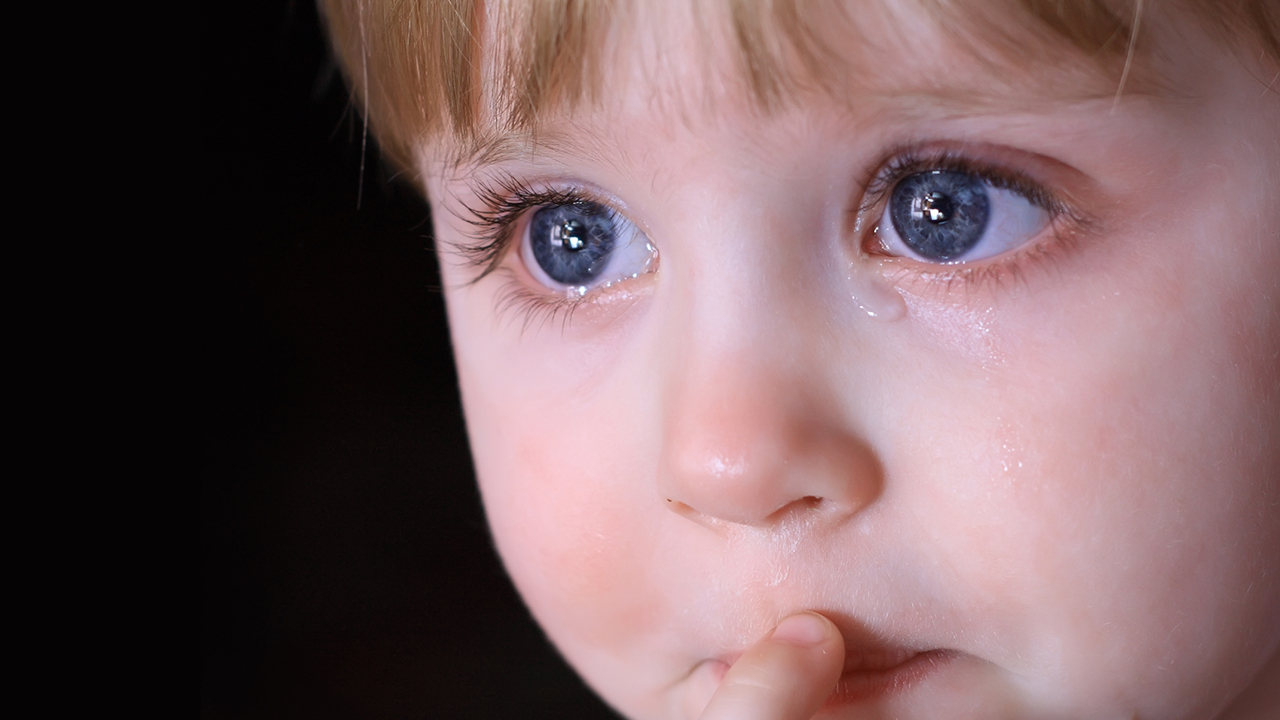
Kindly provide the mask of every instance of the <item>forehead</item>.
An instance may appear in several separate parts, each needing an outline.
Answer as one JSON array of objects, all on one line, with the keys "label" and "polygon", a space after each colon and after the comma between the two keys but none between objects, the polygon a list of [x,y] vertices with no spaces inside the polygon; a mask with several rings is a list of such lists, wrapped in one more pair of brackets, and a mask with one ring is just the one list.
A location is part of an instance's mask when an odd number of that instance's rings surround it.
[{"label": "forehead", "polygon": [[709,113],[747,111],[767,115],[812,102],[859,104],[880,98],[921,99],[962,109],[1002,109],[1115,96],[1124,76],[1127,93],[1141,92],[1152,76],[1140,61],[1129,73],[1133,50],[1128,19],[1098,2],[1047,3],[1034,0],[901,0],[750,3],[671,0],[650,2],[576,3],[516,0],[487,7],[481,17],[479,107],[473,121],[440,138],[453,166],[539,140],[564,119],[627,100],[670,118],[704,117]]}]

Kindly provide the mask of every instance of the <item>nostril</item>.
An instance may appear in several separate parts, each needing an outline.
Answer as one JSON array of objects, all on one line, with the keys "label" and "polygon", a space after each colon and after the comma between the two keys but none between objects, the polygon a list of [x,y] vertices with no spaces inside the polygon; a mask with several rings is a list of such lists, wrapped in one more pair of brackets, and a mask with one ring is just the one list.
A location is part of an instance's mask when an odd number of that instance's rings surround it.
[{"label": "nostril", "polygon": [[826,502],[823,497],[810,495],[797,499],[779,508],[768,516],[765,520],[771,523],[775,523],[782,520],[788,516],[804,515],[820,509]]},{"label": "nostril", "polygon": [[726,523],[723,519],[705,514],[687,503],[671,498],[664,498],[667,508],[683,518],[690,520],[712,530],[722,530]]},{"label": "nostril", "polygon": [[799,498],[778,508],[758,522],[748,522],[731,520],[718,516],[709,515],[686,503],[669,497],[662,497],[668,509],[679,515],[712,529],[724,528],[726,521],[732,524],[769,525],[796,521],[830,505],[830,501],[819,496],[810,495]]},{"label": "nostril", "polygon": [[678,514],[687,517],[691,516],[697,512],[693,507],[683,502],[669,498],[664,498],[669,508]]}]

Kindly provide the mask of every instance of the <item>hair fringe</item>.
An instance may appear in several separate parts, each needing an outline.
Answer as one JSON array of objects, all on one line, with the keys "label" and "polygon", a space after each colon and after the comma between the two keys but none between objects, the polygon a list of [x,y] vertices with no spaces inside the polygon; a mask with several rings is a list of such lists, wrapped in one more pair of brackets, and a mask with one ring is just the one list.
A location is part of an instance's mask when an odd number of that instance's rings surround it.
[{"label": "hair fringe", "polygon": [[[550,109],[597,101],[601,90],[601,40],[613,27],[621,0],[387,0],[317,0],[335,55],[350,85],[352,106],[360,109],[388,161],[402,168],[412,168],[414,151],[427,139],[448,134],[464,148],[478,146],[487,132],[532,131]],[[731,37],[746,88],[765,112],[779,107],[794,90],[815,86],[830,91],[837,53],[824,39],[824,21],[844,6],[835,0],[724,0]],[[1129,12],[1111,10],[1103,0],[1008,0],[1048,36],[1057,37],[1099,61],[1129,65],[1141,39],[1135,36],[1134,0],[1130,0]],[[1218,41],[1239,47],[1243,36],[1253,42],[1267,65],[1280,68],[1280,4],[1272,0],[1186,0]],[[926,11],[954,26],[967,27],[963,20],[975,15],[973,3],[962,0],[917,0]],[[1003,54],[1030,54],[1024,37],[984,37]],[[971,46],[979,52],[980,32],[969,28]],[[488,69],[482,38],[492,38]]]}]

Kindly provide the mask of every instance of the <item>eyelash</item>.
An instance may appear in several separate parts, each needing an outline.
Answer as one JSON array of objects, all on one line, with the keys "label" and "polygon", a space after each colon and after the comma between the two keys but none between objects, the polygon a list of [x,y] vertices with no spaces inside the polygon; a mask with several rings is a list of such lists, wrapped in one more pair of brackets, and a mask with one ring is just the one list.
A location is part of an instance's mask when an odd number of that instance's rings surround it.
[{"label": "eyelash", "polygon": [[[865,188],[855,214],[854,232],[859,252],[872,255],[870,233],[876,228],[884,203],[898,182],[915,173],[938,169],[969,174],[999,188],[1012,190],[1046,211],[1055,237],[1048,242],[1033,243],[1029,248],[1016,250],[990,262],[937,266],[914,272],[947,290],[958,284],[976,288],[1017,278],[1022,274],[1022,264],[1043,260],[1055,249],[1061,248],[1076,233],[1064,231],[1084,229],[1088,220],[1068,204],[1025,175],[1002,166],[984,163],[951,149],[923,151],[916,147],[899,147],[860,184]],[[510,173],[477,180],[473,188],[479,207],[462,204],[468,216],[462,219],[475,228],[469,242],[456,244],[456,249],[477,272],[472,284],[498,271],[516,238],[516,231],[523,216],[532,209],[553,205],[575,205],[589,202],[610,207],[610,203],[579,188],[539,190]],[[512,272],[497,302],[499,316],[512,312],[522,315],[524,329],[560,318],[567,325],[575,309],[592,299],[591,295],[567,297],[529,290]]]},{"label": "eyelash", "polygon": [[469,243],[459,245],[458,249],[471,266],[481,270],[473,283],[493,273],[500,265],[514,239],[516,228],[522,216],[528,211],[541,206],[558,205],[578,205],[593,201],[608,208],[608,203],[601,202],[578,189],[561,189],[535,190],[511,174],[503,174],[490,179],[481,179],[476,183],[475,194],[482,207],[464,206],[469,216],[463,219],[476,228]]}]

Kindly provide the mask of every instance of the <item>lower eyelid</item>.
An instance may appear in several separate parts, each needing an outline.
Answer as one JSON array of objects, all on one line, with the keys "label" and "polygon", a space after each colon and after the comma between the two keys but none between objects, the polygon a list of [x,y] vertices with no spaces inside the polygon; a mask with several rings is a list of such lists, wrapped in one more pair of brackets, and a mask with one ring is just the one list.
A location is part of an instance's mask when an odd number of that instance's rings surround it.
[{"label": "lower eyelid", "polygon": [[930,263],[899,256],[878,256],[879,273],[891,283],[920,297],[939,302],[955,302],[955,292],[961,291],[965,294],[1005,291],[1024,286],[1028,277],[1037,272],[1046,272],[1056,275],[1062,266],[1078,254],[1094,231],[1088,224],[1065,214],[1054,214],[1044,229],[1031,241],[1016,249],[979,261],[947,265]]},{"label": "lower eyelid", "polygon": [[648,295],[652,286],[643,276],[607,287],[594,288],[582,296],[567,293],[559,294],[533,289],[532,280],[524,268],[505,267],[494,273],[501,282],[494,296],[495,310],[498,322],[517,324],[521,333],[540,330],[545,327],[557,327],[562,331],[580,323],[587,328],[619,317],[632,305]]}]

